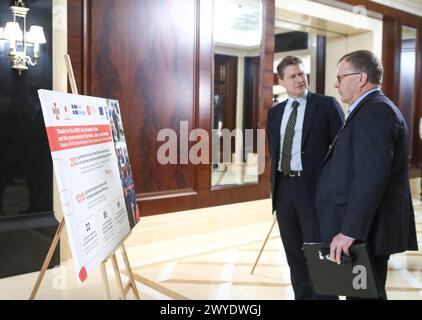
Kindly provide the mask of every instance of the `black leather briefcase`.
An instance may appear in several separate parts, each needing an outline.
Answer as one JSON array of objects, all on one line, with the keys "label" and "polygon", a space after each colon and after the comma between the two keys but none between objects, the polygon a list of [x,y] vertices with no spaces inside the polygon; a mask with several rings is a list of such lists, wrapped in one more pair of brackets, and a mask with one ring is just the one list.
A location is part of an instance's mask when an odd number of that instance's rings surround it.
[{"label": "black leather briefcase", "polygon": [[342,261],[340,265],[330,259],[329,243],[304,243],[303,248],[304,253],[316,293],[323,295],[333,295],[364,298],[378,298],[381,294],[380,289],[374,268],[372,258],[365,243],[357,243],[352,245],[349,250],[350,256],[342,255]]}]

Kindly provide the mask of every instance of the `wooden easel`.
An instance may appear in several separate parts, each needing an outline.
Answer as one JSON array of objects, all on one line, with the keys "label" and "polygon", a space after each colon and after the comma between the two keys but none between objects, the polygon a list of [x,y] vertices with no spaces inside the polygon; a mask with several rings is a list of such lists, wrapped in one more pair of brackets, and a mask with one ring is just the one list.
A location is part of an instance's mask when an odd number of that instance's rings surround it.
[{"label": "wooden easel", "polygon": [[[101,263],[100,267],[101,271],[102,279],[107,299],[111,300],[111,296],[109,283],[106,271],[106,264],[107,260],[111,259],[119,291],[119,299],[125,300],[131,288],[136,299],[141,300],[136,285],[123,240],[119,245],[107,259]],[[32,291],[29,299],[33,300],[36,296],[44,276],[61,236],[65,226],[65,221],[63,217],[57,229],[54,237],[35,284]],[[117,261],[116,252],[120,248],[123,259],[129,280],[126,286],[123,285]],[[78,92],[71,63],[70,56],[66,54],[65,59],[68,76],[71,88],[73,94],[78,94]]]},{"label": "wooden easel", "polygon": [[257,258],[251,271],[251,275],[253,274],[256,267],[258,263],[264,249],[269,239],[270,235],[271,234],[274,227],[277,221],[275,214],[274,215],[274,220],[269,231],[265,240],[261,248]]}]

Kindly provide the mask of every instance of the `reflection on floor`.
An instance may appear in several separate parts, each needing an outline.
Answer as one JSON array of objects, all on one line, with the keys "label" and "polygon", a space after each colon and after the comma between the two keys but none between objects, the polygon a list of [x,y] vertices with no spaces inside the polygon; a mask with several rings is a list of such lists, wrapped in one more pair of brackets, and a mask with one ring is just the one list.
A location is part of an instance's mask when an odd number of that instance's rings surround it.
[{"label": "reflection on floor", "polygon": [[[254,183],[258,183],[258,155],[255,153],[248,153],[246,162],[232,163],[225,163],[213,164],[212,168],[212,186],[229,185],[243,184]],[[235,157],[233,155],[233,160]]]},{"label": "reflection on floor", "polygon": [[[254,274],[250,273],[263,242],[273,222],[271,214],[269,199],[238,204],[143,218],[125,243],[142,299],[159,299],[163,300],[184,299],[234,299],[257,300],[268,299],[272,300],[293,299],[293,294],[289,278],[289,271],[285,258],[277,226],[273,230]],[[58,269],[48,271],[37,298],[42,299],[103,299],[104,295],[99,272],[92,274],[85,284],[76,283],[71,260]],[[387,287],[389,299],[409,299],[422,300],[422,251],[394,255],[390,261]],[[34,273],[0,280],[0,299],[27,299],[38,274]],[[422,203],[414,200],[419,243],[422,248]],[[111,279],[113,297],[117,296],[117,287]],[[112,279],[112,269],[110,264],[107,271]],[[134,299],[131,294],[128,299]]]}]

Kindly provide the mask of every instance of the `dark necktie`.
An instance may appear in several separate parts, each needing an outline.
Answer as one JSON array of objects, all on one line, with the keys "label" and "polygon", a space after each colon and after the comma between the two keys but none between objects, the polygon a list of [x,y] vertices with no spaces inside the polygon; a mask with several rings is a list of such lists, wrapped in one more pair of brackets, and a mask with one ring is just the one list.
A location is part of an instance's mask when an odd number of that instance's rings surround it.
[{"label": "dark necktie", "polygon": [[297,117],[297,109],[299,104],[295,99],[292,104],[292,110],[290,116],[288,120],[284,137],[283,146],[280,156],[281,160],[281,164],[280,167],[281,171],[284,175],[288,175],[291,170],[290,164],[292,156],[293,137],[294,137],[296,121]]}]

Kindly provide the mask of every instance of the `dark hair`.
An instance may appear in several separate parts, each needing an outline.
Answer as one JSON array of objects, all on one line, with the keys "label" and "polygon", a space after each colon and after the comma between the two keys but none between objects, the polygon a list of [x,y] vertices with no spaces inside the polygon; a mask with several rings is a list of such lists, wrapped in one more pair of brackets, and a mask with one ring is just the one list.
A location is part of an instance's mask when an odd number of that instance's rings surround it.
[{"label": "dark hair", "polygon": [[284,71],[287,66],[292,65],[298,65],[303,64],[303,62],[300,58],[293,56],[287,56],[277,65],[277,69],[278,77],[281,79],[283,79],[284,75]]},{"label": "dark hair", "polygon": [[381,62],[372,52],[365,50],[360,50],[349,53],[345,55],[339,59],[338,64],[344,60],[352,65],[356,72],[365,72],[368,76],[368,82],[379,85],[382,83],[383,77],[383,67]]}]

